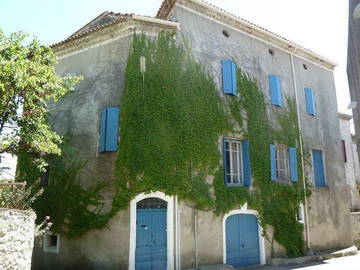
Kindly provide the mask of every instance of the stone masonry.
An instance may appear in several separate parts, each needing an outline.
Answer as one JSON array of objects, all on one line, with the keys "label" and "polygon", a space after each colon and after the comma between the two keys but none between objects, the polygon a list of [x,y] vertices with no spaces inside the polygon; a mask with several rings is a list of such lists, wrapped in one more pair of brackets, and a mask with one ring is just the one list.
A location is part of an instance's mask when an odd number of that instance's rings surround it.
[{"label": "stone masonry", "polygon": [[0,208],[0,270],[30,270],[33,246],[34,242],[35,222],[36,216],[34,212]]}]

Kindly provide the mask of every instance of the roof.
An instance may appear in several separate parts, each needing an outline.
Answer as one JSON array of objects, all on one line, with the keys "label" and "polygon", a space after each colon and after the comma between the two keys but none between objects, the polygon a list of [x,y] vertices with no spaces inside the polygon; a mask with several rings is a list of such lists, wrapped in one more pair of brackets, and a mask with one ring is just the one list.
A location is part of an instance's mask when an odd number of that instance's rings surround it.
[{"label": "roof", "polygon": [[127,21],[126,17],[127,15],[128,14],[124,14],[109,12],[105,11],[98,16],[87,24],[78,30],[73,34],[64,40],[61,41],[51,45],[52,49],[53,48],[63,44],[94,32],[107,27],[114,24]]},{"label": "roof", "polygon": [[175,5],[184,6],[189,7],[195,11],[211,17],[225,24],[240,30],[256,38],[269,43],[301,58],[303,58],[317,64],[330,69],[334,69],[337,64],[326,58],[293,42],[262,27],[230,13],[202,0],[163,0],[155,18],[140,15],[115,13],[106,11],[102,13],[90,22],[81,28],[73,34],[64,40],[54,44],[51,47],[58,50],[66,44],[72,41],[84,38],[92,33],[97,32],[116,25],[133,22],[135,20],[143,22],[152,23],[161,26],[174,27],[179,28],[179,24],[168,20]]},{"label": "roof", "polygon": [[[115,37],[121,27],[125,31],[133,31],[137,27],[144,31],[146,27],[159,30],[178,29],[179,27],[179,23],[171,21],[151,17],[132,14],[125,14],[109,12],[105,11],[90,22],[78,30],[73,34],[64,40],[49,46],[54,49],[57,55],[61,54],[62,55],[72,51],[76,50],[76,47],[81,49],[87,46],[86,44],[94,43],[105,40],[105,37],[101,39],[96,36],[96,40],[90,42],[89,39],[94,38],[93,34],[101,35],[101,33],[110,37]],[[77,44],[83,42],[83,44],[79,45],[75,44],[75,39]]]},{"label": "roof", "polygon": [[261,39],[267,42],[269,41],[275,44],[278,43],[285,49],[290,52],[294,52],[297,51],[296,56],[300,51],[302,57],[308,58],[308,60],[314,61],[322,65],[332,69],[338,64],[316,53],[269,30],[246,20],[205,1],[201,0],[163,0],[163,1],[157,13],[156,17],[162,19],[168,19],[173,9],[176,4],[192,8],[198,12],[211,16],[215,19],[228,24],[231,20],[231,26],[237,28]]}]

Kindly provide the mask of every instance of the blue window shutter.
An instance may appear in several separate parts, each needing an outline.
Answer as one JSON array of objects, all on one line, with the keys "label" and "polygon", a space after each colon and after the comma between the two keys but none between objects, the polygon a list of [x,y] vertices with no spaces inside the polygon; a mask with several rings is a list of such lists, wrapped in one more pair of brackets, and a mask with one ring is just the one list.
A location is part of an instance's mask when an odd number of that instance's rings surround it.
[{"label": "blue window shutter", "polygon": [[251,186],[251,175],[250,158],[249,143],[246,139],[246,141],[242,141],[242,149],[243,167],[243,172],[244,186],[248,186],[247,187]]},{"label": "blue window shutter", "polygon": [[275,145],[271,144],[270,145],[270,157],[271,173],[271,180],[276,180],[276,149]]},{"label": "blue window shutter", "polygon": [[324,187],[326,186],[325,179],[324,168],[323,155],[321,150],[312,150],[313,157],[313,161],[315,186],[318,187]]},{"label": "blue window shutter", "polygon": [[307,112],[310,115],[316,115],[315,99],[315,95],[313,90],[309,88],[305,88],[305,96]]},{"label": "blue window shutter", "polygon": [[296,148],[292,147],[289,147],[288,149],[289,155],[290,173],[290,180],[294,182],[298,181],[298,174],[297,157],[297,152]]},{"label": "blue window shutter", "polygon": [[281,81],[278,76],[273,75],[269,75],[269,84],[271,103],[272,105],[281,106],[283,106],[282,94],[281,89]]},{"label": "blue window shutter", "polygon": [[231,60],[232,74],[232,93],[233,95],[237,95],[237,68],[236,64],[232,61]]},{"label": "blue window shutter", "polygon": [[106,108],[102,110],[100,122],[99,129],[99,152],[103,152],[105,151],[106,139],[106,122],[107,110]]},{"label": "blue window shutter", "polygon": [[118,134],[119,114],[119,107],[109,107],[107,108],[106,129],[106,142],[105,151],[117,151],[118,147]]},{"label": "blue window shutter", "polygon": [[221,61],[222,65],[222,76],[223,90],[225,94],[231,94],[236,95],[236,65],[233,61],[229,60],[223,60]]}]

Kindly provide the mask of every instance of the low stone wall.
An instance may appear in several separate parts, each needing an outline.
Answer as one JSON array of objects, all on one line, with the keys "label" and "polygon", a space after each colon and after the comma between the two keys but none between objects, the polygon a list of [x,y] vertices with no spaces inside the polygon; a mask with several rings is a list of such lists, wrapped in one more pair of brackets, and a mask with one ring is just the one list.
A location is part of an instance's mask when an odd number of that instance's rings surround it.
[{"label": "low stone wall", "polygon": [[354,238],[354,242],[358,249],[360,249],[360,212],[351,212],[351,219],[353,227]]},{"label": "low stone wall", "polygon": [[31,260],[34,241],[35,225],[35,220],[36,216],[34,212],[0,208],[0,270],[30,270],[31,266]]}]

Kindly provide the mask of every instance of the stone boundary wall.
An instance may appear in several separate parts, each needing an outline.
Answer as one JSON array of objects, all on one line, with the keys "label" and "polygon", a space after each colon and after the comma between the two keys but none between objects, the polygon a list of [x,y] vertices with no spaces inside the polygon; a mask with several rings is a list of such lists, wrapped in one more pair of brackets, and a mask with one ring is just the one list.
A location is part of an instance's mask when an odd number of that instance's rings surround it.
[{"label": "stone boundary wall", "polygon": [[0,270],[30,270],[31,266],[31,260],[34,242],[35,226],[35,220],[36,216],[34,212],[11,209],[0,208]]},{"label": "stone boundary wall", "polygon": [[353,227],[354,238],[354,242],[356,246],[360,249],[360,212],[351,212],[351,219]]}]

